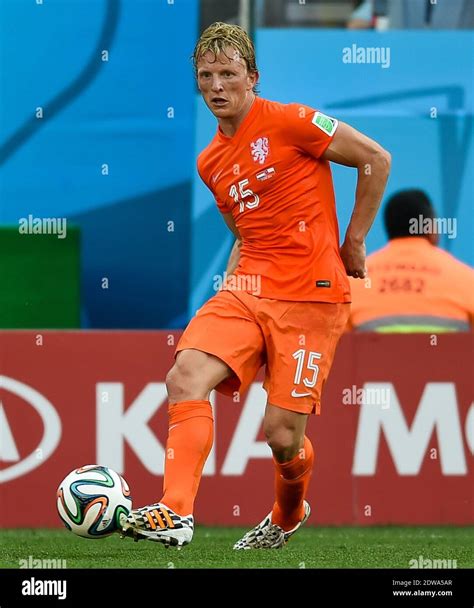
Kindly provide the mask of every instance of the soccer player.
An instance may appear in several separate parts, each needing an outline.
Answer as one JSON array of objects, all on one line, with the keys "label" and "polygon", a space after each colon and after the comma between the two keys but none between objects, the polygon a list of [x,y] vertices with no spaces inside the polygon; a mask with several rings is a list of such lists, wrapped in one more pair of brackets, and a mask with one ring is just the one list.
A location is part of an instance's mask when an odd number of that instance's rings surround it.
[{"label": "soccer player", "polygon": [[[246,32],[238,26],[218,22],[205,29],[195,48],[194,61],[198,86],[206,104],[219,123],[214,139],[198,158],[198,172],[213,194],[220,212],[236,240],[227,266],[228,283],[196,312],[177,345],[174,365],[167,376],[169,403],[169,432],[166,449],[163,497],[159,502],[133,511],[121,531],[124,536],[161,542],[168,546],[189,544],[193,535],[193,507],[203,468],[213,442],[213,419],[209,396],[213,389],[226,394],[246,390],[263,364],[266,368],[264,387],[268,396],[263,425],[267,441],[272,451],[275,474],[275,502],[268,516],[234,545],[234,549],[280,548],[311,514],[305,498],[315,455],[305,432],[308,415],[319,412],[322,388],[328,376],[338,339],[344,330],[349,316],[350,289],[347,275],[363,278],[366,272],[364,239],[376,215],[389,172],[390,156],[380,145],[347,125],[300,103],[284,104],[264,99],[255,94],[259,76],[253,46]],[[358,169],[358,180],[353,213],[341,249],[329,160]]]}]

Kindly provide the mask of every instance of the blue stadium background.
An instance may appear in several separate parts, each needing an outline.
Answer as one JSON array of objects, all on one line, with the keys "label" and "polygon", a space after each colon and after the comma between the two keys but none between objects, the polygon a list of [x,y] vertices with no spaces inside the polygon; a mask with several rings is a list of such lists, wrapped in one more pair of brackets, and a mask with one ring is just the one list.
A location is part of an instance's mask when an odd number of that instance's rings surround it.
[{"label": "blue stadium background", "polygon": [[[212,291],[212,276],[223,271],[232,241],[215,207],[212,196],[198,178],[195,167],[196,154],[210,141],[217,125],[196,92],[190,58],[198,32],[198,0],[155,1],[145,0],[46,1],[39,5],[31,0],[4,0],[0,5],[0,64],[1,72],[0,125],[0,225],[17,225],[20,217],[64,217],[81,228],[82,327],[98,328],[181,328]],[[404,187],[421,187],[430,194],[441,216],[457,218],[457,239],[443,239],[442,246],[472,265],[473,127],[473,32],[358,32],[342,30],[258,29],[256,33],[257,60],[261,73],[260,95],[283,102],[300,101],[334,115],[373,137],[392,153],[393,165],[387,194]],[[334,173],[341,231],[346,227],[354,200],[355,170],[334,166]],[[390,46],[391,66],[346,64],[341,60],[344,46]],[[371,231],[367,243],[369,253],[385,243],[380,217]],[[105,298],[99,283],[106,276],[111,286]],[[37,107],[43,108],[43,119],[35,116]]]}]

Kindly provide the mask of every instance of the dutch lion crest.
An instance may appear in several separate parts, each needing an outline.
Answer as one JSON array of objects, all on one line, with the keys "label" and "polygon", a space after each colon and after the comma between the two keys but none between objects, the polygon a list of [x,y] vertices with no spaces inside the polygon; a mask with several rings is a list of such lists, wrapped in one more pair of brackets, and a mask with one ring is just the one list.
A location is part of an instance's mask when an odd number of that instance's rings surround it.
[{"label": "dutch lion crest", "polygon": [[252,154],[253,160],[261,164],[265,162],[269,152],[268,137],[260,137],[254,142],[250,143]]}]

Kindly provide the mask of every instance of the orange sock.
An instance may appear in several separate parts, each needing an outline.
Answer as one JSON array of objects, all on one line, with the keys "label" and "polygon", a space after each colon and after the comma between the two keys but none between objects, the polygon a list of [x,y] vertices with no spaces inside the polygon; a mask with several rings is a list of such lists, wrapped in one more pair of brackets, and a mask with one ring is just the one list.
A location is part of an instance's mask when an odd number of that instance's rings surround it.
[{"label": "orange sock", "polygon": [[203,468],[213,443],[213,417],[210,402],[205,400],[192,400],[169,405],[169,433],[166,447],[163,492],[162,502],[180,515],[185,516],[191,514],[201,478]]},{"label": "orange sock", "polygon": [[304,446],[292,460],[284,463],[279,463],[274,458],[275,470],[275,487],[276,501],[273,508],[272,515],[272,523],[280,526],[283,530],[287,531],[293,528],[300,522],[304,515],[303,501],[306,494],[313,466],[314,456],[312,445],[308,437],[305,436]]}]

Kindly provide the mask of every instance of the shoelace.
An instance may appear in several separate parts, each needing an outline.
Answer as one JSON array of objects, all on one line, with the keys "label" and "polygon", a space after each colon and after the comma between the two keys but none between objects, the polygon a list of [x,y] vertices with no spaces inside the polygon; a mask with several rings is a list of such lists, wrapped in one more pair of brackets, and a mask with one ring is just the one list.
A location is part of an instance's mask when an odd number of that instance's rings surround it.
[{"label": "shoelace", "polygon": [[275,525],[271,525],[265,530],[260,530],[260,538],[256,538],[256,545],[261,548],[264,548],[269,545],[273,544],[280,539],[283,533],[282,529]]}]

